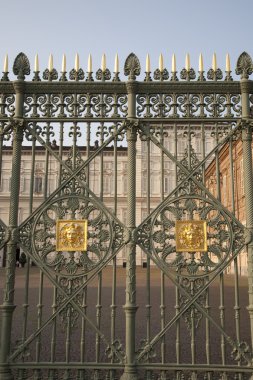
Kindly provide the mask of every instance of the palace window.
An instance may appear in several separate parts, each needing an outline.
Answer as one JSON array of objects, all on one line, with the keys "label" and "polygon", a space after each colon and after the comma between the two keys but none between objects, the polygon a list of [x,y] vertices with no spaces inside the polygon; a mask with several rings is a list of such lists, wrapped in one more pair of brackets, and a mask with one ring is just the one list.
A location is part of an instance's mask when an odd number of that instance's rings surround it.
[{"label": "palace window", "polygon": [[43,189],[43,178],[40,176],[35,176],[34,183],[34,192],[40,194],[38,193],[42,193]]}]

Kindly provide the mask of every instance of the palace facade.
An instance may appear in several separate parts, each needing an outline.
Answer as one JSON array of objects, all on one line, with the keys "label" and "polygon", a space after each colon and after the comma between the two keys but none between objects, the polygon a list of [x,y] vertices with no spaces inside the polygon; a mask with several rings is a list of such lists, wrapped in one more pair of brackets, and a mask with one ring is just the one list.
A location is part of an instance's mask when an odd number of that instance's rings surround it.
[{"label": "palace facade", "polygon": [[[154,144],[139,139],[137,143],[137,153],[136,170],[137,174],[136,191],[136,225],[140,224],[176,186],[177,169],[175,164]],[[19,224],[26,220],[29,216],[61,183],[59,163],[52,155],[46,158],[45,150],[41,146],[36,147],[33,154],[31,146],[23,146],[22,154],[19,215]],[[115,165],[115,150],[109,146],[103,150],[102,167],[100,155],[93,159],[89,166],[89,187],[103,202],[125,225],[127,216],[127,149],[124,145],[117,147],[117,156]],[[245,225],[245,212],[242,157],[240,141],[233,146],[234,163],[234,196],[235,202],[232,206],[231,183],[231,171],[229,167],[229,147],[225,146],[219,154],[220,166],[220,177],[221,201],[230,211],[234,207],[235,216]],[[2,169],[0,193],[0,215],[4,223],[8,226],[9,212],[11,174],[12,146],[3,146]],[[179,160],[183,160],[188,145],[187,138],[183,138],[184,132],[177,131],[177,140],[176,142],[173,127],[169,127],[163,142],[165,148]],[[195,135],[190,139],[197,158],[202,159],[204,148],[206,154],[212,150],[216,143],[209,133],[205,139],[203,148],[203,139],[201,139],[201,130],[196,127]],[[212,193],[217,196],[215,157],[211,155],[205,164],[205,178],[207,186]],[[137,253],[137,265],[145,266],[147,261],[146,255],[138,248]],[[240,258],[240,274],[247,274],[246,254],[242,254]],[[126,251],[122,248],[117,257],[117,264],[124,266],[126,261]],[[63,147],[62,154],[62,159],[67,160],[69,156],[71,147]],[[0,253],[0,267],[5,264],[5,254],[3,249]],[[86,147],[79,148],[80,157],[86,158]],[[91,152],[98,148],[96,140],[91,147]],[[58,149],[56,142],[52,142],[52,148]],[[115,177],[115,168],[118,175]]]}]

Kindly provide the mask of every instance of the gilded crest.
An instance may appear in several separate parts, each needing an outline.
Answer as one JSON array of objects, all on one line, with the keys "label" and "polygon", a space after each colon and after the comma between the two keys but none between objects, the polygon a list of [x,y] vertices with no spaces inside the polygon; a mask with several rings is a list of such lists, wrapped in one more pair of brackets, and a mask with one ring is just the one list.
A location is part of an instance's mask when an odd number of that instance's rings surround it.
[{"label": "gilded crest", "polygon": [[207,251],[207,242],[206,221],[183,220],[185,221],[176,221],[176,251],[179,252],[203,252]]},{"label": "gilded crest", "polygon": [[87,251],[87,220],[57,220],[56,241],[56,251]]}]

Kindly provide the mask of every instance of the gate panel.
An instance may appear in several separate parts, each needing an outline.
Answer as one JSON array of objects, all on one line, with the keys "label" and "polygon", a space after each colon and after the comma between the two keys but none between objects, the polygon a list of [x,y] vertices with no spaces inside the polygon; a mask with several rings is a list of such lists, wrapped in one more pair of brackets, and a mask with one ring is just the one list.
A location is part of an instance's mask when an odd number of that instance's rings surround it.
[{"label": "gate panel", "polygon": [[[236,127],[234,123],[217,126],[217,124],[207,126],[205,130],[200,126],[184,126],[174,123],[174,125],[162,125],[163,138],[150,125],[142,125],[142,139],[148,139],[160,149],[161,172],[165,179],[167,174],[172,183],[177,179],[177,184],[172,191],[168,190],[164,200],[164,187],[162,193],[162,201],[138,227],[137,242],[150,258],[161,269],[161,279],[160,306],[161,312],[160,329],[153,324],[149,312],[148,320],[152,325],[153,335],[147,333],[143,348],[139,352],[138,360],[146,362],[146,366],[153,370],[156,363],[162,362],[167,370],[166,362],[176,362],[180,373],[187,364],[193,368],[201,363],[220,365],[234,365],[230,353],[238,360],[240,365],[250,363],[250,356],[242,350],[238,355],[238,346],[248,349],[246,344],[239,344],[241,337],[241,326],[249,325],[249,321],[244,312],[242,325],[240,321],[240,299],[247,305],[245,294],[245,280],[240,287],[241,280],[238,276],[238,255],[245,245],[244,228],[235,218],[235,195],[233,190],[241,181],[234,183],[234,164],[232,154],[240,141],[238,131],[240,127]],[[196,237],[201,244],[202,232],[198,221],[206,221],[207,227],[208,251],[195,253],[192,248],[188,254],[180,246],[176,248],[176,228],[181,228],[183,244],[189,234],[191,225],[190,220],[196,221]],[[223,189],[222,183],[221,170],[215,170],[215,166],[219,162],[224,150],[230,150],[230,158],[225,169],[232,175],[229,179],[229,192],[234,195],[227,204],[232,213],[218,202]],[[234,273],[234,292],[235,302],[233,314],[234,338],[226,333],[226,327],[232,323],[227,316],[227,304],[232,288],[228,283],[227,268],[232,269]],[[178,145],[167,148],[169,144],[168,137],[174,129],[178,135],[183,132],[186,142],[183,149],[177,149]],[[202,144],[197,144],[196,135],[199,131],[205,132],[209,143],[211,137],[215,139],[214,149],[205,153],[203,133],[200,140]],[[171,311],[164,312],[166,301],[165,292],[170,299],[170,311],[173,305],[176,310],[174,315]],[[212,185],[215,181],[215,188],[209,189],[212,169]],[[193,245],[193,239],[191,234],[188,244]],[[175,226],[178,220],[182,221],[183,225]],[[244,339],[249,340],[243,328]],[[154,310],[152,316],[157,315],[159,310]],[[166,170],[176,167],[176,172]],[[151,299],[148,291],[146,299]],[[147,303],[152,310],[152,302]],[[174,143],[178,141],[174,134]],[[217,129],[220,133],[217,140]],[[165,287],[165,276],[168,277]],[[147,179],[150,181],[150,172]],[[228,349],[228,344],[233,347]],[[148,277],[148,283],[152,282]]]},{"label": "gate panel", "polygon": [[[28,331],[29,299],[30,272],[26,276],[25,311],[23,321],[23,332],[10,359],[16,369],[26,358],[26,368],[33,368],[37,376],[46,376],[46,372],[37,369],[50,366],[48,376],[54,377],[57,373],[56,368],[68,368],[62,372],[64,376],[73,376],[72,367],[76,369],[78,362],[92,363],[91,367],[97,366],[95,373],[99,374],[101,360],[109,370],[111,362],[114,370],[122,363],[124,352],[118,335],[120,331],[116,317],[117,254],[124,245],[124,227],[115,215],[117,211],[117,195],[102,204],[106,175],[106,153],[113,155],[117,148],[118,130],[120,139],[124,138],[124,127],[118,123],[112,126],[89,123],[86,127],[86,135],[93,134],[100,137],[100,143],[90,146],[89,156],[85,159],[79,142],[85,140],[85,126],[76,124],[69,126],[62,122],[60,128],[67,138],[63,139],[60,147],[55,147],[51,141],[53,129],[49,123],[41,131],[40,122],[27,125],[27,138],[33,137],[35,142],[43,148],[45,160],[45,180],[49,185],[52,174],[50,170],[55,164],[61,166],[61,177],[57,189],[50,194],[50,187],[42,189],[44,201],[20,226],[20,246],[29,258],[40,270],[40,279],[38,283],[38,305],[33,310],[37,310],[36,332]],[[56,253],[56,220],[69,221],[63,228],[62,238],[67,250],[69,230],[75,225],[75,220],[88,220],[88,241],[87,252],[78,253],[70,252]],[[103,290],[104,278],[103,270],[108,264],[112,265],[105,276],[113,276],[108,290]],[[103,299],[105,293],[110,300],[109,291],[111,287],[111,303],[104,304]],[[77,372],[79,377],[90,375],[80,368]],[[99,183],[95,183],[96,172],[102,173]],[[86,344],[87,337],[95,343],[91,347]],[[19,369],[19,377],[25,376],[24,370]],[[47,346],[46,341],[50,341],[50,350]],[[96,196],[90,188],[97,192]],[[106,151],[108,144],[112,145]],[[67,139],[68,147],[64,144]],[[54,125],[54,132],[58,127]],[[95,173],[91,173],[94,166]],[[33,164],[36,168],[36,159]],[[47,283],[46,290],[43,284]],[[74,239],[72,234],[69,239]],[[108,277],[106,281],[108,287]]]}]

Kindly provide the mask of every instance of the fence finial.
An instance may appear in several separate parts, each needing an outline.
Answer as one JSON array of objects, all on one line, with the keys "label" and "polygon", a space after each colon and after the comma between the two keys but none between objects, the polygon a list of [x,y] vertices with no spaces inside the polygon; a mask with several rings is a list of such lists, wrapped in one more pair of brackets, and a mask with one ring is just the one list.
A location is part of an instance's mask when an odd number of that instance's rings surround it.
[{"label": "fence finial", "polygon": [[66,72],[66,56],[67,55],[63,54],[62,61],[62,72]]},{"label": "fence finial", "polygon": [[189,53],[186,54],[185,63],[185,68],[187,71],[188,72],[189,72],[191,67],[190,66],[190,57]]},{"label": "fence finial", "polygon": [[3,71],[4,73],[8,73],[8,54],[5,55],[4,64]]},{"label": "fence finial", "polygon": [[79,55],[80,54],[76,53],[75,58],[75,70],[78,71],[79,71],[80,66],[79,61]]},{"label": "fence finial", "polygon": [[52,72],[53,70],[53,55],[51,54],[49,55],[48,68],[49,72]]},{"label": "fence finial", "polygon": [[236,69],[235,71],[237,75],[241,75],[241,79],[248,79],[249,75],[251,75],[253,72],[253,64],[252,60],[250,56],[247,52],[244,51],[239,57],[237,61]]},{"label": "fence finial", "polygon": [[115,56],[114,72],[115,73],[119,73],[119,58],[117,52]]},{"label": "fence finial", "polygon": [[134,53],[130,53],[125,62],[124,69],[124,74],[127,75],[129,80],[135,80],[137,75],[138,76],[139,76],[141,71],[141,68],[140,63],[138,58]]},{"label": "fence finial", "polygon": [[146,72],[150,72],[151,71],[150,68],[150,58],[149,54],[147,54],[146,59]]},{"label": "fence finial", "polygon": [[199,72],[203,72],[204,71],[203,58],[202,53],[200,53],[199,58]]},{"label": "fence finial", "polygon": [[160,54],[159,59],[159,69],[162,73],[164,70],[164,63],[163,56],[164,55]]},{"label": "fence finial", "polygon": [[39,72],[39,61],[38,54],[35,55],[34,66],[34,72]]},{"label": "fence finial", "polygon": [[229,54],[226,54],[226,72],[230,72],[231,71],[230,58]]},{"label": "fence finial", "polygon": [[176,73],[176,57],[174,53],[173,52],[172,58],[172,62],[171,71],[172,73]]},{"label": "fence finial", "polygon": [[216,53],[213,53],[212,62],[212,68],[214,72],[217,71],[217,62]]},{"label": "fence finial", "polygon": [[13,66],[13,71],[14,75],[17,75],[19,80],[23,80],[25,79],[25,75],[29,75],[30,73],[30,65],[29,61],[27,57],[23,52],[19,53],[15,59]]},{"label": "fence finial", "polygon": [[102,56],[101,63],[101,68],[102,72],[105,72],[106,70],[106,57],[105,52]]},{"label": "fence finial", "polygon": [[92,58],[91,54],[89,54],[88,59],[88,63],[87,72],[90,73],[92,72]]}]

